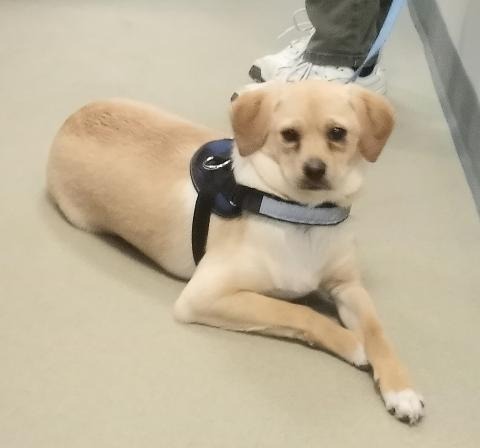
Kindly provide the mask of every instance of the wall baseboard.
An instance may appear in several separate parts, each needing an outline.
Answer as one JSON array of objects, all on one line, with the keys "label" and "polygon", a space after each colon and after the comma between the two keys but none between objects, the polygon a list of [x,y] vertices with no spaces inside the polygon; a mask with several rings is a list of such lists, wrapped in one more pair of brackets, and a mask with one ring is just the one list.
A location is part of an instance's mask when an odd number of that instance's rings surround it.
[{"label": "wall baseboard", "polygon": [[458,155],[462,165],[478,211],[480,214],[480,108],[477,94],[465,69],[461,59],[449,35],[446,25],[435,0],[409,0],[409,8],[412,19],[422,41],[434,84],[454,141]]}]

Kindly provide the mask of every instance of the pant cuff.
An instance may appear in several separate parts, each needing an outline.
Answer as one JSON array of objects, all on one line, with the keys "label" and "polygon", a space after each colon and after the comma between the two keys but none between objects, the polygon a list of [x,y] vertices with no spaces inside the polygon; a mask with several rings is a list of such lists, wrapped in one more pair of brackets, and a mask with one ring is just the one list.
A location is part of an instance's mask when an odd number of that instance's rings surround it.
[{"label": "pant cuff", "polygon": [[322,65],[343,66],[347,67],[356,68],[360,66],[365,59],[366,55],[352,55],[340,54],[336,53],[334,54],[313,52],[308,50],[304,51],[303,59],[306,61],[311,63],[315,65]]}]

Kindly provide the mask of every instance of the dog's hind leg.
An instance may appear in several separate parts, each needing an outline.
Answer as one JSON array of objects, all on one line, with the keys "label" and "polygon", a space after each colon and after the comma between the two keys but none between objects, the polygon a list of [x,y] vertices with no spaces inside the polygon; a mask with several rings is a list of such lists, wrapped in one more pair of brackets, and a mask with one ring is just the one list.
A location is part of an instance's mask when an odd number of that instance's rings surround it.
[{"label": "dog's hind leg", "polygon": [[82,230],[89,232],[99,232],[102,230],[90,220],[89,220],[85,213],[73,204],[69,203],[69,201],[60,199],[55,197],[55,203],[67,220],[69,222],[74,226]]}]

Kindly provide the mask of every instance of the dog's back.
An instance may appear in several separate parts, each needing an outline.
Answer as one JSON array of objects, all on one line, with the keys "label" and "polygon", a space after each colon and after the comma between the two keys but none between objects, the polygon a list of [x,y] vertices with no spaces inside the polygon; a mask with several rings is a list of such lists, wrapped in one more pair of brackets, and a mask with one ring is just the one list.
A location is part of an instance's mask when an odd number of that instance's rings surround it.
[{"label": "dog's back", "polygon": [[127,100],[116,100],[97,101],[87,105],[69,117],[59,131],[53,143],[48,164],[47,179],[49,193],[69,221],[75,226],[88,231],[112,233],[120,236],[137,247],[165,268],[180,276],[185,276],[193,268],[190,243],[191,209],[195,194],[189,178],[188,164],[193,152],[204,143],[219,136],[213,132],[161,111],[149,105]]}]

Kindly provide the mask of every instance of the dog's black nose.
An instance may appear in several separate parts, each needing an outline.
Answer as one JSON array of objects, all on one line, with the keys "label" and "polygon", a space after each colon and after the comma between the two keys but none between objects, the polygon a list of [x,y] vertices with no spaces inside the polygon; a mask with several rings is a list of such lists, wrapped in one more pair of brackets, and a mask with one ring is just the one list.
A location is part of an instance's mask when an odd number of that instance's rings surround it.
[{"label": "dog's black nose", "polygon": [[320,182],[325,174],[326,170],[326,164],[321,160],[317,158],[313,158],[304,163],[303,169],[304,175],[311,181],[316,182]]}]

